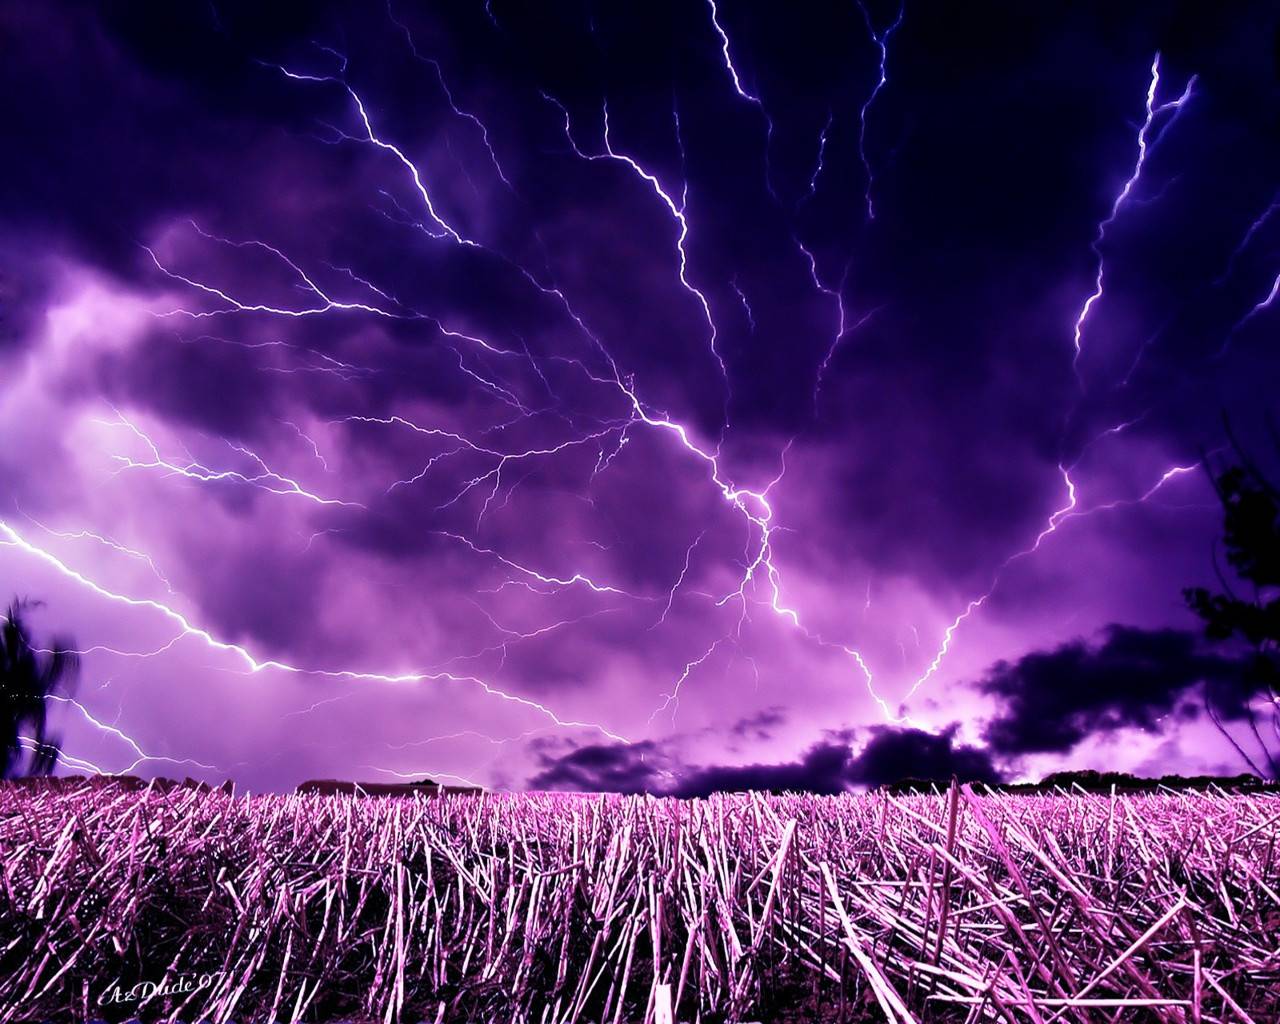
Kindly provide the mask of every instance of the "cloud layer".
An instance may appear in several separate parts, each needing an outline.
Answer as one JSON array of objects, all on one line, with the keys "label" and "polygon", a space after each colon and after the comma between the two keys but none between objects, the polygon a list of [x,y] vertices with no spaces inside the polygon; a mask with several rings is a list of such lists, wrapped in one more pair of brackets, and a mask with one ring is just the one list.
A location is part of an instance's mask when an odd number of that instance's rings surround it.
[{"label": "cloud layer", "polygon": [[545,767],[530,780],[530,788],[590,792],[652,793],[680,797],[704,797],[716,792],[803,792],[832,795],[858,787],[869,788],[910,778],[925,781],[947,782],[954,776],[965,782],[999,782],[1002,777],[986,752],[954,743],[954,727],[935,735],[919,730],[877,726],[857,753],[847,739],[834,738],[816,743],[793,762],[737,765],[678,765],[654,743],[585,746],[557,758],[547,758]]}]

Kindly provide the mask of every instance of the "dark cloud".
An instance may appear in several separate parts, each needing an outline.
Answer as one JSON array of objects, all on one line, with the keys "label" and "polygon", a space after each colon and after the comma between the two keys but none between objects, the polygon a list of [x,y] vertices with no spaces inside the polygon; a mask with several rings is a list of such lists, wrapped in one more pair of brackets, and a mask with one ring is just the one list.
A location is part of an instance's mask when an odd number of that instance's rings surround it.
[{"label": "dark cloud", "polygon": [[1176,629],[1147,630],[1114,624],[1103,631],[1097,646],[1078,639],[1049,651],[1033,652],[1013,662],[999,661],[976,686],[981,692],[997,698],[1003,707],[985,729],[984,739],[998,755],[1011,756],[1045,752],[1065,753],[1090,734],[1132,727],[1156,733],[1160,719],[1201,698],[1200,687],[1218,716],[1229,721],[1247,716],[1246,700],[1255,692],[1244,671],[1243,660],[1204,650],[1196,634]]},{"label": "dark cloud", "polygon": [[42,255],[33,255],[28,239],[18,239],[18,244],[13,246],[0,246],[0,352],[17,347],[30,339],[32,329],[38,322],[50,299],[49,268],[43,264],[49,261]]},{"label": "dark cloud", "polygon": [[[873,787],[906,779],[945,782],[954,775],[965,781],[996,783],[1004,779],[996,760],[1036,753],[1067,753],[1088,736],[1132,727],[1155,733],[1168,716],[1181,721],[1197,718],[1206,703],[1220,722],[1241,721],[1249,716],[1248,700],[1258,693],[1258,682],[1249,675],[1247,658],[1208,651],[1195,633],[1173,629],[1151,630],[1114,624],[1104,629],[1095,645],[1079,639],[1047,651],[1036,651],[1013,662],[998,661],[974,688],[999,702],[999,709],[984,730],[985,749],[956,744],[956,725],[936,733],[885,726],[871,727],[869,741],[855,754],[847,736],[833,734],[792,762],[689,766],[670,762],[659,772],[649,760],[658,750],[653,744],[585,746],[560,759],[546,758],[547,768],[530,782],[532,787],[627,792],[653,792],[682,797],[754,790],[839,794],[854,785]],[[736,737],[769,738],[769,729],[786,719],[780,708],[768,708],[734,723],[729,730]]]},{"label": "dark cloud", "polygon": [[1002,780],[987,751],[955,744],[956,727],[952,726],[936,735],[921,730],[878,727],[873,730],[873,737],[851,764],[848,775],[851,781],[872,786],[892,783],[907,778],[928,781],[946,782],[954,775],[964,782],[997,782]]},{"label": "dark cloud", "polygon": [[545,768],[527,782],[530,789],[587,792],[639,793],[661,791],[666,774],[661,767],[657,746],[649,741],[635,744],[601,744],[584,746],[558,758],[544,757]]},{"label": "dark cloud", "polygon": [[681,797],[703,797],[716,792],[741,792],[753,790],[778,792],[789,791],[825,794],[837,794],[849,788],[849,771],[853,758],[849,746],[837,743],[819,743],[812,747],[797,762],[776,764],[756,764],[741,766],[712,766],[695,769],[684,775],[670,794]]},{"label": "dark cloud", "polygon": [[743,739],[768,740],[772,737],[775,728],[785,723],[787,717],[784,707],[775,705],[764,709],[752,715],[740,719],[729,727],[729,731],[733,736]]},{"label": "dark cloud", "polygon": [[954,744],[955,726],[935,735],[920,730],[874,727],[869,741],[856,755],[849,743],[834,738],[816,743],[795,762],[738,765],[678,766],[665,758],[653,743],[586,746],[558,758],[544,757],[545,769],[530,780],[529,788],[611,792],[647,792],[683,798],[704,797],[716,792],[798,792],[833,795],[857,786],[873,787],[906,779],[946,782],[954,775],[963,781],[998,782],[1002,778],[986,752]]}]

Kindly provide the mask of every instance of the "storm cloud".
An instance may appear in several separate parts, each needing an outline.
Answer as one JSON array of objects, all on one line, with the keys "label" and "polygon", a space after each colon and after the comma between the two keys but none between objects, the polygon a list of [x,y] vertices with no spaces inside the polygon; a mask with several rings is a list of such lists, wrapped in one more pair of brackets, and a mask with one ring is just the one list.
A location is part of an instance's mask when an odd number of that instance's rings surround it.
[{"label": "storm cloud", "polygon": [[656,752],[653,745],[591,745],[547,761],[548,766],[529,781],[530,788],[610,792],[645,792],[685,798],[704,797],[720,792],[770,791],[834,795],[856,786],[873,787],[909,779],[946,783],[954,776],[965,782],[999,782],[1002,777],[985,752],[955,743],[955,728],[934,735],[920,730],[877,726],[856,754],[850,742],[840,739],[820,740],[793,762],[735,765],[681,766],[668,757],[660,770],[649,763]]},{"label": "storm cloud", "polygon": [[1072,757],[1084,738],[1128,728],[1165,735],[1191,771],[1231,756],[1181,711],[1205,680],[1228,722],[1244,710],[1226,666],[1182,638],[1181,587],[1215,584],[1211,551],[1221,518],[1197,458],[1221,446],[1224,407],[1249,441],[1280,365],[1270,304],[1279,247],[1273,10],[1150,3],[1046,11],[1023,4],[906,6],[884,62],[878,42],[899,6],[727,4],[609,5],[250,3],[9,3],[0,10],[0,99],[10,140],[0,178],[0,576],[9,592],[44,599],[33,628],[73,634],[84,653],[83,705],[60,706],[57,723],[81,769],[188,774],[279,790],[307,777],[438,777],[491,785],[701,792],[752,785],[823,792],[909,775],[989,777],[1026,753]]},{"label": "storm cloud", "polygon": [[1049,651],[1033,652],[1013,662],[999,662],[976,685],[981,692],[998,698],[1001,711],[985,728],[984,738],[994,752],[1008,757],[1041,752],[1065,753],[1089,735],[1132,727],[1155,733],[1170,714],[1194,717],[1205,703],[1223,720],[1240,720],[1248,715],[1248,701],[1258,693],[1258,682],[1249,678],[1247,659],[1208,652],[1197,635],[1180,629],[1146,630],[1112,624],[1094,645],[1078,639]]}]

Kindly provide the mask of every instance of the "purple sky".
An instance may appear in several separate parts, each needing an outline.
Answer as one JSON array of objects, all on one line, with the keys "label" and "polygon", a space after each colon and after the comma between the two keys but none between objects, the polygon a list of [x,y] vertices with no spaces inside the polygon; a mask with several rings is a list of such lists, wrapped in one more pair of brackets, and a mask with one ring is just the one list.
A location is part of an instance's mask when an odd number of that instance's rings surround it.
[{"label": "purple sky", "polygon": [[[517,5],[494,0],[439,14],[375,5],[131,5],[97,19],[70,5],[18,2],[0,13],[7,154],[0,176],[0,577],[6,591],[45,602],[31,617],[41,637],[63,632],[85,653],[75,699],[52,709],[70,767],[235,780],[253,789],[286,788],[307,777],[465,779],[485,784],[693,790],[744,781],[840,787],[923,765],[1019,778],[1066,766],[1162,771],[1240,770],[1244,762],[1200,711],[1205,693],[1235,685],[1229,655],[1203,646],[1179,589],[1210,584],[1221,515],[1198,458],[1225,446],[1224,411],[1246,443],[1262,443],[1277,381],[1275,286],[1280,253],[1275,13],[1229,19],[1204,8],[828,5],[797,14],[787,5]],[[1256,759],[1241,700],[1220,700],[1228,728]]]}]

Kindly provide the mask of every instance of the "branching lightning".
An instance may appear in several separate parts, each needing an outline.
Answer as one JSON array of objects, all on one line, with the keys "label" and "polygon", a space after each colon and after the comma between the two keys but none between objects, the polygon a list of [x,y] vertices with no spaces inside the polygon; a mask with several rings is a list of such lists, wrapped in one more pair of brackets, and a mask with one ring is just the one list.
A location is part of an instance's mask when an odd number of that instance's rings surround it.
[{"label": "branching lightning", "polygon": [[[988,602],[1011,566],[1035,554],[1068,523],[1104,512],[1146,503],[1171,482],[1194,470],[1193,465],[1174,465],[1135,495],[1082,507],[1075,471],[1086,450],[1136,424],[1142,416],[1110,428],[1089,440],[1072,464],[1065,457],[1056,464],[1065,491],[1060,505],[1046,516],[1033,538],[997,566],[986,590],[966,603],[944,629],[935,654],[895,708],[878,690],[872,669],[864,655],[866,636],[853,634],[850,641],[830,639],[831,627],[814,625],[816,616],[797,607],[795,577],[786,588],[775,542],[784,529],[777,512],[792,447],[807,427],[794,427],[767,440],[769,457],[789,433],[790,437],[777,453],[778,471],[767,481],[759,471],[731,463],[726,442],[735,398],[744,402],[742,389],[735,394],[733,373],[742,368],[732,342],[748,332],[754,342],[759,326],[770,327],[775,307],[762,305],[771,283],[763,275],[743,274],[751,294],[742,287],[738,274],[717,265],[701,244],[715,213],[711,191],[695,180],[693,213],[683,131],[673,88],[672,122],[683,178],[675,185],[645,157],[642,145],[618,140],[625,128],[617,118],[611,127],[608,95],[600,100],[600,135],[581,145],[568,107],[545,91],[541,95],[563,115],[563,133],[572,155],[553,142],[557,154],[602,168],[605,185],[621,179],[630,197],[641,187],[640,210],[655,213],[663,233],[662,278],[674,288],[682,314],[695,317],[700,364],[708,353],[718,369],[724,407],[719,436],[709,438],[693,418],[659,405],[641,383],[642,371],[613,354],[605,328],[588,326],[591,306],[585,297],[569,298],[571,274],[556,274],[537,229],[531,229],[544,269],[534,273],[519,255],[528,251],[492,229],[485,218],[467,216],[454,191],[438,188],[442,181],[420,157],[421,143],[391,136],[392,121],[357,65],[338,50],[315,42],[315,47],[337,61],[336,74],[312,74],[269,62],[261,65],[280,89],[306,97],[331,95],[337,110],[316,144],[362,152],[384,180],[369,188],[375,212],[395,224],[418,230],[427,238],[413,237],[433,253],[464,249],[490,269],[494,264],[521,289],[520,300],[537,302],[539,318],[553,305],[554,328],[543,331],[541,320],[492,337],[458,330],[450,323],[468,326],[465,318],[418,308],[408,286],[388,282],[359,257],[321,259],[296,242],[274,241],[291,236],[259,223],[235,233],[260,237],[221,237],[191,221],[194,238],[184,230],[175,250],[159,242],[141,246],[163,286],[166,306],[152,315],[164,325],[242,320],[303,331],[303,321],[336,320],[345,324],[376,324],[398,333],[418,332],[447,355],[441,375],[476,399],[484,419],[463,424],[389,402],[352,403],[353,387],[333,387],[347,404],[325,406],[323,412],[299,406],[270,420],[283,429],[284,445],[221,435],[192,441],[201,458],[186,450],[179,433],[159,430],[142,413],[114,411],[114,419],[97,421],[113,440],[125,434],[132,454],[112,450],[115,476],[187,481],[199,488],[227,486],[262,492],[262,503],[319,519],[289,524],[289,538],[306,539],[305,553],[317,539],[346,532],[330,524],[339,514],[344,525],[385,504],[411,503],[423,517],[417,536],[445,546],[486,577],[473,592],[486,600],[471,602],[488,625],[478,643],[434,653],[424,669],[372,671],[330,666],[301,666],[260,653],[206,629],[180,609],[187,606],[148,552],[116,542],[105,532],[56,530],[28,516],[32,526],[64,541],[92,541],[110,553],[145,565],[172,600],[137,596],[104,582],[95,571],[73,563],[34,542],[10,522],[0,521],[0,545],[33,560],[98,599],[161,618],[176,631],[161,645],[135,651],[97,643],[81,651],[137,660],[155,658],[190,642],[231,659],[245,675],[277,673],[355,683],[460,685],[536,715],[541,727],[501,738],[466,728],[392,746],[397,750],[467,737],[493,744],[498,752],[547,728],[591,731],[619,744],[631,741],[611,726],[565,717],[545,704],[476,676],[446,671],[447,667],[484,658],[504,668],[511,648],[622,610],[642,618],[646,632],[673,634],[681,624],[677,609],[696,604],[716,617],[715,636],[699,638],[670,661],[673,678],[660,693],[646,724],[649,729],[668,711],[673,724],[682,700],[720,652],[729,651],[727,674],[742,657],[759,683],[760,667],[744,645],[745,628],[762,618],[839,664],[859,680],[887,723],[914,724],[906,705],[943,668],[959,628]],[[569,496],[593,506],[637,457],[654,457],[647,442],[655,442],[659,459],[676,458],[682,469],[693,467],[708,502],[732,524],[726,529],[717,518],[680,532],[681,564],[677,547],[656,584],[627,579],[600,554],[527,555],[502,531],[508,521],[519,516],[530,492],[541,485],[537,475],[550,468],[572,474],[579,491]],[[848,260],[837,283],[838,266],[825,265],[826,248],[803,242],[793,222],[801,208],[824,189],[824,196],[836,187],[838,152],[828,146],[836,125],[847,120],[829,104],[810,173],[806,156],[807,191],[776,215],[790,219],[791,238],[806,261],[816,303],[831,310],[831,335],[805,349],[822,353],[815,365],[807,365],[799,403],[804,406],[812,382],[812,414],[816,430],[823,391],[845,341],[885,306],[845,308],[853,259]],[[1073,329],[1073,369],[1083,390],[1083,337],[1104,297],[1104,252],[1109,252],[1110,234],[1125,209],[1142,200],[1142,177],[1152,151],[1192,98],[1197,80],[1193,75],[1177,98],[1161,100],[1161,58],[1158,52],[1152,61],[1142,124],[1136,128],[1136,160],[1093,235],[1094,285],[1077,313]],[[480,183],[495,176],[514,195],[512,179],[499,156],[518,152],[500,117],[481,116],[461,88],[455,94],[441,61],[420,51],[407,25],[398,19],[390,0],[385,15],[405,40],[414,59],[433,70],[431,95],[442,97],[447,110],[432,100],[446,124],[458,129],[459,137],[478,138],[493,169]],[[327,384],[383,383],[391,372],[348,362],[309,346],[284,340],[250,341],[202,335],[178,340],[189,345],[226,344],[254,351],[254,372],[323,375]],[[747,119],[753,138],[758,138],[756,120],[737,100],[753,105],[765,123],[764,182],[772,196],[770,157],[775,125],[753,74],[744,75],[734,60],[734,47],[716,0],[706,0],[716,45],[716,95]],[[857,2],[878,58],[874,83],[858,107],[857,152],[861,164],[866,221],[876,221],[874,138],[868,130],[878,101],[889,84],[890,41],[903,23],[906,8],[900,6],[894,21],[878,29],[866,3]],[[336,443],[339,432],[366,430],[392,442],[423,447],[412,465],[377,475],[371,494],[359,491],[368,477],[344,472],[351,460]],[[127,748],[133,762],[125,771],[150,763],[184,764],[210,772],[218,768],[192,759],[154,755],[115,725],[105,723],[72,698],[55,698],[78,713],[89,727]],[[202,268],[186,245],[248,263],[249,270],[264,260],[288,280],[287,290],[271,292],[250,273],[227,284],[214,262]],[[1220,281],[1232,275],[1239,258],[1280,205],[1278,197],[1252,224],[1227,263]],[[1280,275],[1267,293],[1236,323],[1219,354],[1225,355],[1235,334],[1276,303]],[[536,599],[572,603],[571,611],[533,617],[519,603]],[[676,501],[676,486],[665,465],[652,482],[657,502]],[[288,713],[285,717],[310,715],[354,696],[346,691]],[[730,573],[708,582],[708,564],[731,548]],[[868,578],[866,600],[847,617],[863,629],[871,618],[871,583]],[[463,767],[467,775],[431,769],[429,774],[475,785],[470,776],[486,767]],[[365,763],[370,770],[397,777],[416,778],[424,773]],[[890,586],[878,572],[876,614],[885,603]],[[584,390],[605,404],[584,410],[574,404]],[[904,630],[894,631],[905,669],[909,662]],[[103,771],[80,757],[63,757],[67,766]],[[523,194],[533,195],[534,175],[517,174]],[[769,90],[771,105],[782,123],[783,97]],[[624,547],[627,541],[614,526],[615,536],[603,537]],[[582,539],[603,553],[615,545]],[[721,332],[715,313],[730,316]],[[302,465],[301,480],[295,474],[294,458]],[[317,63],[332,68],[329,57],[320,56]],[[712,40],[702,21],[703,44]],[[734,91],[727,92],[719,63]],[[512,171],[525,171],[525,166],[511,162]],[[734,441],[744,428],[735,421]],[[574,348],[559,347],[572,336]],[[919,632],[909,626],[919,649]],[[759,325],[751,300],[761,312]]]},{"label": "branching lightning", "polygon": [[[1124,205],[1134,192],[1151,149],[1174,121],[1192,95],[1197,77],[1193,75],[1188,81],[1182,93],[1175,99],[1161,103],[1156,101],[1160,83],[1160,54],[1156,53],[1151,66],[1151,77],[1145,100],[1145,118],[1138,130],[1136,142],[1137,153],[1133,169],[1114,199],[1107,216],[1099,223],[1091,245],[1096,267],[1094,288],[1081,307],[1073,327],[1073,367],[1081,382],[1079,363],[1083,349],[1083,334],[1086,321],[1095,304],[1102,299],[1104,292],[1104,259],[1102,248],[1108,230],[1116,221]],[[1173,111],[1173,116],[1166,120],[1163,127],[1157,132],[1154,127],[1158,117],[1169,111]]]},{"label": "branching lightning", "polygon": [[464,683],[476,686],[489,696],[536,711],[560,727],[592,729],[618,742],[626,742],[624,737],[599,724],[562,719],[548,707],[534,700],[501,690],[474,676],[459,676],[444,672],[372,672],[348,669],[304,668],[276,659],[258,659],[243,646],[217,638],[210,632],[194,624],[174,608],[149,598],[135,598],[107,588],[26,539],[8,523],[0,521],[0,546],[12,546],[49,566],[62,576],[86,588],[100,598],[127,606],[155,611],[179,627],[179,636],[194,638],[214,650],[231,654],[241,662],[250,675],[272,670],[292,674],[358,681],[400,684],[428,682]]}]

